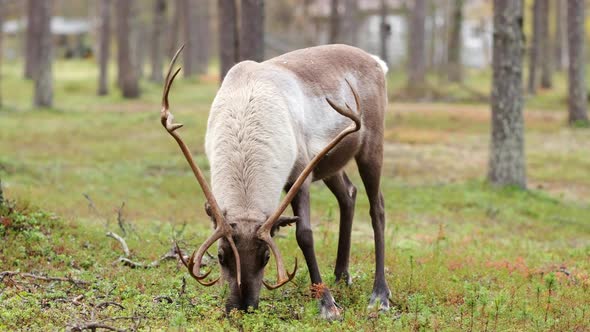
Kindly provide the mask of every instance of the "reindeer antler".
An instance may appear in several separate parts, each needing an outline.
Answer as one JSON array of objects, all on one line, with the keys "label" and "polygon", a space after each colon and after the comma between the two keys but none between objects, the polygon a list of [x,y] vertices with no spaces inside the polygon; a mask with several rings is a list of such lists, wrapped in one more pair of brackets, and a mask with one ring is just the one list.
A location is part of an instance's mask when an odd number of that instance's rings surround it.
[{"label": "reindeer antler", "polygon": [[[267,243],[273,254],[277,265],[277,285],[270,285],[264,282],[264,285],[269,289],[275,289],[282,286],[293,278],[297,269],[297,260],[295,260],[295,267],[293,273],[288,273],[284,267],[282,257],[271,235],[271,230],[289,204],[293,199],[309,175],[325,155],[332,149],[344,138],[348,135],[357,131],[361,128],[361,121],[348,104],[345,104],[346,109],[338,106],[328,98],[325,98],[329,105],[340,114],[347,117],[354,122],[339,134],[321,151],[314,157],[304,169],[285,196],[275,211],[258,230],[258,237]],[[348,80],[346,80],[353,94],[355,100],[357,113],[360,111],[360,106],[359,97]]]},{"label": "reindeer antler", "polygon": [[174,123],[174,117],[169,110],[169,104],[168,97],[173,81],[182,68],[172,72],[175,63],[184,46],[183,44],[178,50],[172,59],[170,65],[165,81],[162,99],[161,122],[164,127],[171,136],[175,139],[193,172],[210,206],[211,212],[216,224],[216,228],[214,232],[192,255],[188,263],[184,259],[181,254],[181,259],[183,263],[189,270],[190,275],[203,285],[210,286],[216,283],[220,279],[218,278],[210,282],[202,281],[209,275],[210,271],[201,276],[200,272],[200,268],[203,256],[207,249],[220,238],[225,237],[230,244],[236,260],[237,282],[241,286],[241,278],[240,259],[239,254],[232,238],[232,229],[226,221],[202,172],[195,162],[189,149],[176,131],[184,125],[178,123]]}]

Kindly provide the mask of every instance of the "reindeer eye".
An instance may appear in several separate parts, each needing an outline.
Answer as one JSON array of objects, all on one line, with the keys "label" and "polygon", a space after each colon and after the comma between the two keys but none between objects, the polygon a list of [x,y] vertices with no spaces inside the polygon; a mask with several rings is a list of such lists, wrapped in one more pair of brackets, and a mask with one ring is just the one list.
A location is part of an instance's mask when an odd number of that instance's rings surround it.
[{"label": "reindeer eye", "polygon": [[225,263],[224,253],[222,249],[221,248],[218,252],[218,260],[221,265],[224,265]]},{"label": "reindeer eye", "polygon": [[268,250],[266,251],[265,252],[263,264],[263,266],[266,266],[268,264],[270,257],[270,253]]}]

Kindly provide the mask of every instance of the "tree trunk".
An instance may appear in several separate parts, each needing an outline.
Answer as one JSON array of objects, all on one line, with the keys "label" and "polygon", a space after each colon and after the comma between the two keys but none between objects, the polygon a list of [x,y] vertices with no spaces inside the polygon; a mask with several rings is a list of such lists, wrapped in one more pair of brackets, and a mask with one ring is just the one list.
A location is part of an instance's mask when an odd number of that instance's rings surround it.
[{"label": "tree trunk", "polygon": [[462,42],[463,8],[463,0],[454,0],[453,5],[451,23],[450,38],[448,46],[448,79],[452,82],[462,82],[462,64],[461,60]]},{"label": "tree trunk", "polygon": [[317,37],[314,32],[315,28],[315,24],[313,18],[310,14],[309,8],[315,0],[303,0],[301,4],[302,8],[302,19],[300,29],[303,35],[304,44],[306,47],[311,46],[316,44]]},{"label": "tree trunk", "polygon": [[108,94],[108,64],[110,52],[111,34],[110,26],[111,14],[111,0],[102,0],[100,3],[100,28],[98,56],[99,58],[99,75],[98,90],[97,94],[100,96]]},{"label": "tree trunk", "polygon": [[260,62],[264,60],[264,0],[242,0],[241,3],[240,42],[240,54],[241,60],[251,60]]},{"label": "tree trunk", "polygon": [[448,75],[447,65],[449,61],[448,46],[450,34],[450,25],[452,24],[451,20],[453,5],[450,1],[442,1],[440,10],[441,12],[442,21],[440,25],[440,37],[436,39],[438,39],[439,46],[437,47],[440,51],[439,58],[439,65],[437,69],[437,73],[438,79],[440,83],[446,82]]},{"label": "tree trunk", "polygon": [[407,84],[410,94],[416,97],[422,97],[425,80],[426,69],[425,56],[425,26],[426,0],[415,0],[410,15],[409,31],[408,64],[408,82]]},{"label": "tree trunk", "polygon": [[165,31],[166,21],[166,11],[167,7],[166,0],[154,0],[153,15],[152,38],[151,63],[151,71],[150,80],[157,83],[163,82],[163,75],[162,71],[163,65],[163,54],[164,56],[163,47],[164,41],[163,39]]},{"label": "tree trunk", "polygon": [[438,3],[434,1],[427,3],[427,11],[426,15],[427,19],[425,32],[426,31],[426,70],[430,71],[434,69],[436,60],[436,40],[437,34],[436,27],[436,23],[438,12]]},{"label": "tree trunk", "polygon": [[52,39],[51,28],[52,6],[52,0],[37,0],[31,2],[34,7],[35,14],[38,18],[39,33],[36,37],[35,45],[38,49],[37,53],[38,59],[36,64],[34,78],[35,82],[34,107],[51,107],[53,99],[52,55]]},{"label": "tree trunk", "polygon": [[209,53],[210,35],[211,31],[210,26],[210,11],[209,0],[205,1],[199,2],[198,9],[197,30],[196,34],[198,39],[198,42],[196,50],[197,62],[199,72],[206,73],[208,68],[209,62]]},{"label": "tree trunk", "polygon": [[539,0],[539,28],[540,56],[539,58],[541,66],[541,88],[548,89],[552,87],[552,56],[549,32],[549,4],[548,0]]},{"label": "tree trunk", "polygon": [[183,35],[185,46],[183,53],[183,72],[185,77],[189,77],[198,74],[200,71],[198,67],[198,49],[199,45],[198,26],[198,20],[199,4],[194,0],[182,0],[181,8],[183,15]]},{"label": "tree trunk", "polygon": [[184,44],[187,42],[181,43],[178,42],[180,28],[182,24],[183,14],[183,0],[175,0],[174,3],[174,9],[173,18],[170,25],[169,30],[169,38],[168,53],[169,57],[172,57],[180,46],[180,44]]},{"label": "tree trunk", "polygon": [[575,125],[582,124],[587,125],[589,122],[587,111],[587,92],[585,78],[585,46],[586,40],[584,22],[585,24],[585,4],[584,0],[569,0],[567,9],[568,13],[567,21],[568,35],[568,52],[569,56],[568,81],[568,88],[569,94],[568,98],[569,114],[568,118],[570,125]]},{"label": "tree trunk", "polygon": [[237,10],[235,0],[218,0],[218,12],[219,34],[220,73],[220,81],[221,83],[229,70],[239,59],[238,29],[237,22]]},{"label": "tree trunk", "polygon": [[135,98],[139,97],[139,90],[138,77],[136,71],[136,67],[133,62],[133,54],[131,48],[131,20],[133,17],[133,12],[134,0],[118,0],[116,3],[116,18],[117,22],[116,26],[117,42],[117,54],[119,86],[122,91],[123,97],[128,98]]},{"label": "tree trunk", "polygon": [[27,79],[33,79],[39,60],[39,48],[37,43],[37,39],[40,32],[40,22],[39,11],[35,10],[40,1],[36,0],[27,0],[27,22],[26,37],[25,60],[25,68],[24,77]]},{"label": "tree trunk", "polygon": [[564,29],[564,22],[566,21],[567,9],[563,6],[567,6],[567,2],[563,1],[554,1],[554,6],[555,32],[553,37],[554,55],[554,69],[558,71],[562,71],[564,66],[564,62],[565,58],[564,53],[567,47],[567,36],[566,29]]},{"label": "tree trunk", "polygon": [[331,44],[338,43],[339,36],[340,30],[340,18],[338,10],[339,6],[339,0],[330,0],[330,25],[329,43]]},{"label": "tree trunk", "polygon": [[529,65],[528,88],[528,92],[533,95],[536,94],[537,84],[537,66],[539,62],[541,50],[541,38],[540,15],[540,0],[534,0],[533,9],[532,22],[532,37],[531,44],[529,50]]},{"label": "tree trunk", "polygon": [[341,35],[340,42],[342,42],[354,46],[358,44],[358,21],[357,19],[359,7],[358,6],[358,0],[345,0],[344,5],[344,11],[341,23]]},{"label": "tree trunk", "polygon": [[386,0],[381,0],[380,3],[380,56],[383,61],[389,65],[388,46],[387,48],[390,32],[390,26],[387,22],[388,7],[387,6]]},{"label": "tree trunk", "polygon": [[145,63],[148,56],[150,45],[149,45],[151,41],[147,40],[150,36],[148,32],[148,24],[136,16],[140,13],[136,13],[131,20],[131,38],[133,45],[131,49],[132,55],[134,59],[133,62],[135,66],[135,70],[138,80],[141,80],[144,76]]},{"label": "tree trunk", "polygon": [[522,82],[522,63],[524,43],[523,23],[523,0],[494,0],[493,67],[493,76],[491,101],[492,117],[492,124],[488,180],[492,183],[498,185],[512,185],[522,188],[526,188],[526,174],[524,150],[524,134]]}]

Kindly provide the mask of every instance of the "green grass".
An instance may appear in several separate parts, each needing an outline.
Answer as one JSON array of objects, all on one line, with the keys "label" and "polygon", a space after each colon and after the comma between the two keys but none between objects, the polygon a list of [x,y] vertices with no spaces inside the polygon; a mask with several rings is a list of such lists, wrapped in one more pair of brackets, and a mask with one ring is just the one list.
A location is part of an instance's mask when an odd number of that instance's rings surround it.
[{"label": "green grass", "polygon": [[[260,308],[256,313],[223,315],[225,287],[204,288],[191,279],[183,266],[170,260],[153,269],[132,269],[115,262],[122,252],[118,243],[104,234],[109,230],[123,235],[117,223],[117,211],[123,202],[122,216],[128,231],[126,238],[135,261],[150,262],[168,251],[175,238],[186,251],[196,248],[212,228],[203,208],[204,199],[175,143],[159,125],[160,86],[143,81],[143,97],[133,101],[123,100],[115,89],[109,97],[95,97],[95,68],[88,62],[59,62],[56,67],[56,108],[38,111],[30,109],[31,83],[19,80],[20,66],[5,66],[2,85],[5,106],[0,112],[0,176],[6,197],[14,201],[0,208],[0,269],[73,278],[90,282],[85,286],[7,277],[0,283],[0,330],[55,330],[94,320],[120,328],[208,330],[364,330],[455,330],[492,331],[585,330],[590,312],[590,175],[590,130],[582,128],[566,128],[564,105],[554,96],[545,111],[526,111],[528,191],[495,188],[484,183],[489,135],[489,108],[485,105],[392,104],[387,116],[384,176],[382,182],[386,205],[386,265],[393,309],[381,315],[366,309],[373,280],[373,249],[368,204],[363,190],[359,190],[353,233],[351,261],[352,287],[334,283],[333,272],[338,236],[338,207],[329,190],[319,183],[312,188],[312,220],[320,269],[337,302],[345,309],[342,322],[322,322],[309,290],[309,277],[292,228],[282,229],[278,243],[289,267],[297,255],[301,265],[294,282],[274,292],[263,290]],[[206,174],[209,165],[202,151],[208,109],[217,85],[193,79],[178,80],[171,94],[172,111],[185,126],[181,131]],[[354,164],[348,168],[353,182],[362,189]],[[97,210],[91,208],[83,194],[90,196]],[[173,303],[153,299],[167,295]],[[99,305],[111,301],[124,307]],[[273,269],[267,270],[267,279],[272,280]]]}]

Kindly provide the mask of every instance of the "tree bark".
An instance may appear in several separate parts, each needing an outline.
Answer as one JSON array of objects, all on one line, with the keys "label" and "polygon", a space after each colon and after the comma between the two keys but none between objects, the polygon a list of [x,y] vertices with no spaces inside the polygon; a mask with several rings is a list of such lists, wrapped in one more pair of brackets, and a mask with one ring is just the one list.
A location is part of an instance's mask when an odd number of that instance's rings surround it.
[{"label": "tree bark", "polygon": [[529,50],[529,65],[528,88],[528,93],[533,95],[536,94],[537,86],[537,66],[539,62],[541,50],[540,17],[540,0],[534,0],[533,9],[532,22],[532,35],[531,44]]},{"label": "tree bark", "polygon": [[329,43],[332,44],[338,43],[339,36],[340,30],[340,18],[338,10],[339,6],[339,0],[330,0],[330,25]]},{"label": "tree bark", "polygon": [[175,54],[181,43],[178,42],[180,28],[182,24],[183,18],[183,0],[175,0],[174,3],[174,9],[173,18],[170,25],[169,30],[169,37],[168,54],[170,58]]},{"label": "tree bark", "polygon": [[[131,26],[131,38],[133,46],[132,46],[131,50],[133,58],[133,62],[135,66],[135,70],[138,80],[141,80],[144,76],[145,63],[150,51],[150,41],[148,39],[150,36],[148,28],[149,24],[138,17],[139,13],[135,13],[130,20]],[[140,7],[132,10],[139,11]]]},{"label": "tree bark", "polygon": [[408,80],[407,84],[410,94],[416,97],[421,97],[425,81],[426,68],[425,49],[425,26],[426,0],[415,0],[410,15],[409,31],[408,64]]},{"label": "tree bark", "polygon": [[554,54],[554,69],[557,71],[562,71],[564,66],[564,52],[567,48],[567,36],[566,29],[564,29],[564,22],[566,21],[567,9],[563,6],[567,6],[567,2],[563,1],[554,1],[554,9],[555,31],[553,38]]},{"label": "tree bark", "polygon": [[524,43],[523,25],[523,0],[494,0],[493,69],[492,96],[491,100],[492,120],[491,141],[488,178],[491,183],[502,186],[509,185],[526,188],[526,174],[524,150],[524,134],[522,82],[522,63]]},{"label": "tree bark", "polygon": [[541,75],[541,88],[548,89],[552,87],[552,58],[551,45],[549,33],[549,4],[548,0],[539,0],[539,33],[540,51]]},{"label": "tree bark", "polygon": [[151,53],[151,71],[150,80],[157,83],[163,82],[163,75],[162,71],[163,65],[163,57],[164,53],[163,48],[164,41],[163,39],[165,31],[166,21],[166,15],[167,5],[166,0],[155,0],[153,6],[152,46]]},{"label": "tree bark", "polygon": [[387,22],[388,7],[386,1],[387,0],[381,0],[380,3],[380,56],[383,61],[389,65],[388,43],[390,32],[390,26]]},{"label": "tree bark", "polygon": [[344,5],[344,11],[342,19],[340,23],[341,31],[341,35],[338,41],[354,46],[358,44],[358,21],[357,19],[359,7],[358,6],[358,0],[345,0]]},{"label": "tree bark", "polygon": [[264,60],[264,0],[242,0],[241,3],[240,42],[240,56],[241,60],[251,60],[260,62]]},{"label": "tree bark", "polygon": [[462,36],[463,14],[463,0],[454,0],[452,10],[451,27],[448,48],[448,79],[452,82],[462,82],[462,64],[461,60],[462,46]]},{"label": "tree bark", "polygon": [[117,46],[118,78],[119,86],[122,91],[123,98],[135,98],[139,97],[139,89],[138,76],[136,72],[136,67],[133,62],[133,54],[131,48],[131,20],[134,14],[133,12],[134,0],[118,0],[116,3],[116,18],[117,22],[116,26],[117,42]]},{"label": "tree bark", "polygon": [[436,26],[436,22],[439,8],[438,7],[438,3],[434,1],[429,1],[427,4],[427,11],[426,15],[427,19],[425,32],[426,36],[426,70],[429,71],[433,70],[435,68],[436,56],[436,41],[437,35]]},{"label": "tree bark", "polygon": [[211,31],[210,26],[210,5],[209,7],[210,0],[204,1],[198,1],[198,5],[197,32],[198,43],[196,48],[197,54],[197,63],[199,72],[206,73],[208,68],[209,62],[209,53],[210,35]]},{"label": "tree bark", "polygon": [[198,26],[198,18],[199,4],[193,0],[182,0],[181,5],[183,16],[183,35],[185,43],[185,47],[183,53],[183,72],[185,77],[194,76],[200,72],[198,65],[198,49],[199,45]]},{"label": "tree bark", "polygon": [[111,18],[111,0],[102,0],[100,3],[100,24],[98,58],[99,56],[99,78],[97,94],[100,96],[108,94],[108,64],[110,52],[111,34],[110,24]]},{"label": "tree bark", "polygon": [[51,26],[52,8],[53,0],[37,0],[31,2],[34,7],[35,14],[39,20],[38,24],[39,30],[39,34],[35,36],[36,40],[35,46],[38,48],[38,59],[36,64],[34,78],[35,82],[34,107],[51,107],[53,100],[53,88],[52,65],[52,41]]},{"label": "tree bark", "polygon": [[219,34],[220,73],[220,81],[221,83],[229,70],[239,59],[239,44],[237,20],[237,10],[235,0],[218,0],[218,12]]},{"label": "tree bark", "polygon": [[24,77],[27,79],[33,79],[39,60],[39,48],[37,43],[37,39],[40,32],[40,22],[39,11],[35,7],[39,4],[40,0],[27,0],[27,24],[26,37],[25,60],[25,68]]},{"label": "tree bark", "polygon": [[587,91],[585,79],[585,46],[586,40],[584,22],[585,24],[585,4],[584,0],[569,0],[567,9],[568,15],[567,21],[568,35],[568,52],[569,56],[568,81],[568,92],[569,90],[568,103],[569,114],[568,119],[570,125],[580,125],[578,124],[588,125],[589,121],[587,111]]}]

